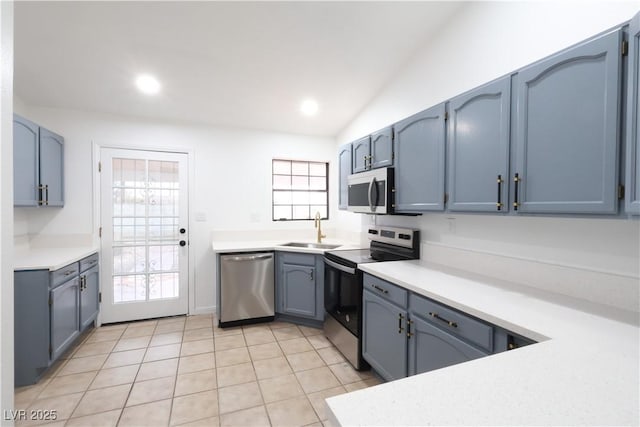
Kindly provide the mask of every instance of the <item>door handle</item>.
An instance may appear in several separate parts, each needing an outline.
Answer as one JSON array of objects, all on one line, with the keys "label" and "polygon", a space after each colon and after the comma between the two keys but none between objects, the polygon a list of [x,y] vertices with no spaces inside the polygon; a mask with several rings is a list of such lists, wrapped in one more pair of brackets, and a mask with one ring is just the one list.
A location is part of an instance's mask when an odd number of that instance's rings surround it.
[{"label": "door handle", "polygon": [[514,200],[513,205],[514,211],[517,211],[519,206],[520,206],[519,200],[519,196],[518,192],[519,188],[519,184],[522,180],[517,172],[514,175],[514,184],[515,182],[514,189]]},{"label": "door handle", "polygon": [[179,231],[180,234],[184,234],[186,233],[186,229],[184,228],[180,228]]},{"label": "door handle", "polygon": [[502,191],[502,184],[503,182],[502,175],[498,175],[497,178],[497,204],[496,202],[497,210],[499,211],[501,210],[503,205],[502,203],[502,199],[501,195]]},{"label": "door handle", "polygon": [[184,240],[180,240],[179,243],[180,246],[183,247],[186,245],[186,241]]}]

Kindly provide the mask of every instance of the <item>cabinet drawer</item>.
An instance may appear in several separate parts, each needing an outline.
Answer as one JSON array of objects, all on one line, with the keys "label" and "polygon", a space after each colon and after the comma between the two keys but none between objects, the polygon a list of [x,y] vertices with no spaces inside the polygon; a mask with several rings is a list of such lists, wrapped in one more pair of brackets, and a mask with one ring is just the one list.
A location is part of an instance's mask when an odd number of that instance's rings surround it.
[{"label": "cabinet drawer", "polygon": [[404,308],[407,308],[407,300],[408,292],[404,289],[392,284],[391,283],[365,273],[363,281],[364,282],[363,286],[364,288],[381,297],[397,304]]},{"label": "cabinet drawer", "polygon": [[484,323],[429,299],[411,293],[410,300],[411,313],[419,316],[453,334],[455,334],[469,341],[490,352],[493,352],[493,335],[494,331],[492,326]]},{"label": "cabinet drawer", "polygon": [[80,261],[80,272],[83,272],[97,265],[99,260],[99,256],[97,252],[94,254],[89,256],[85,258]]},{"label": "cabinet drawer", "polygon": [[51,288],[54,288],[70,279],[79,274],[79,263],[75,262],[55,271],[51,272]]},{"label": "cabinet drawer", "polygon": [[280,252],[280,260],[285,263],[290,264],[304,265],[311,266],[315,266],[315,255],[311,254],[296,253],[286,252]]}]

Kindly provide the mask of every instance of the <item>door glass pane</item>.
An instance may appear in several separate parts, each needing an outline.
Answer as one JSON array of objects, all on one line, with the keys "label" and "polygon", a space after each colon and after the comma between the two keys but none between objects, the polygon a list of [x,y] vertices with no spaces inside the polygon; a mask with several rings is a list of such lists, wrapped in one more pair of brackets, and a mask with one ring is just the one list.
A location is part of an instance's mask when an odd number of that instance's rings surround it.
[{"label": "door glass pane", "polygon": [[149,277],[150,284],[149,289],[150,295],[149,299],[154,300],[172,298],[176,297],[178,295],[179,281],[179,275],[176,271],[172,273],[150,274]]},{"label": "door glass pane", "polygon": [[114,158],[113,163],[113,225],[113,283],[114,303],[119,303],[174,298],[179,297],[179,216],[178,208],[179,178],[178,162]]},{"label": "door glass pane", "polygon": [[145,301],[147,292],[146,289],[146,275],[130,275],[126,276],[113,276],[113,283],[114,303],[123,303],[137,301]]}]

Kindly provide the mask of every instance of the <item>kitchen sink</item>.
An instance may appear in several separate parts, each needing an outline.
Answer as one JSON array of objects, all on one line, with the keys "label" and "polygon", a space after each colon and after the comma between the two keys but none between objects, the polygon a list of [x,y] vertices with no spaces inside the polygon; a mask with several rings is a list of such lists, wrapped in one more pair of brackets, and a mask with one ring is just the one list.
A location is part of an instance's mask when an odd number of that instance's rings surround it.
[{"label": "kitchen sink", "polygon": [[290,242],[285,244],[279,245],[281,246],[296,247],[303,248],[326,249],[334,249],[342,245],[315,243]]}]

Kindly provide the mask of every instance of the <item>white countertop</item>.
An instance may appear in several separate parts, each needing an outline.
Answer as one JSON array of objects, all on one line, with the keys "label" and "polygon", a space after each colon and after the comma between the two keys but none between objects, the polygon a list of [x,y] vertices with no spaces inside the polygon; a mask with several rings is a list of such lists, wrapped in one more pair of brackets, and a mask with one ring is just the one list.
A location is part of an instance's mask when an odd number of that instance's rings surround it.
[{"label": "white countertop", "polygon": [[14,270],[47,270],[54,271],[74,262],[78,261],[99,251],[97,246],[83,246],[81,247],[35,248],[25,249],[19,249],[14,252]]},{"label": "white countertop", "polygon": [[536,344],[327,399],[331,423],[335,425],[612,425],[640,425],[640,328],[564,305],[549,294],[542,296],[526,292],[520,288],[478,276],[426,267],[418,261],[401,261],[361,265],[362,270],[510,330],[540,342]]},{"label": "white countertop", "polygon": [[250,252],[251,251],[269,251],[274,250],[292,252],[297,252],[317,254],[321,254],[328,250],[356,249],[362,247],[356,243],[335,239],[323,239],[322,244],[328,244],[339,245],[338,247],[331,249],[312,248],[285,246],[282,245],[290,242],[311,243],[316,243],[312,240],[288,239],[278,241],[274,240],[238,241],[213,241],[212,246],[214,253]]}]

